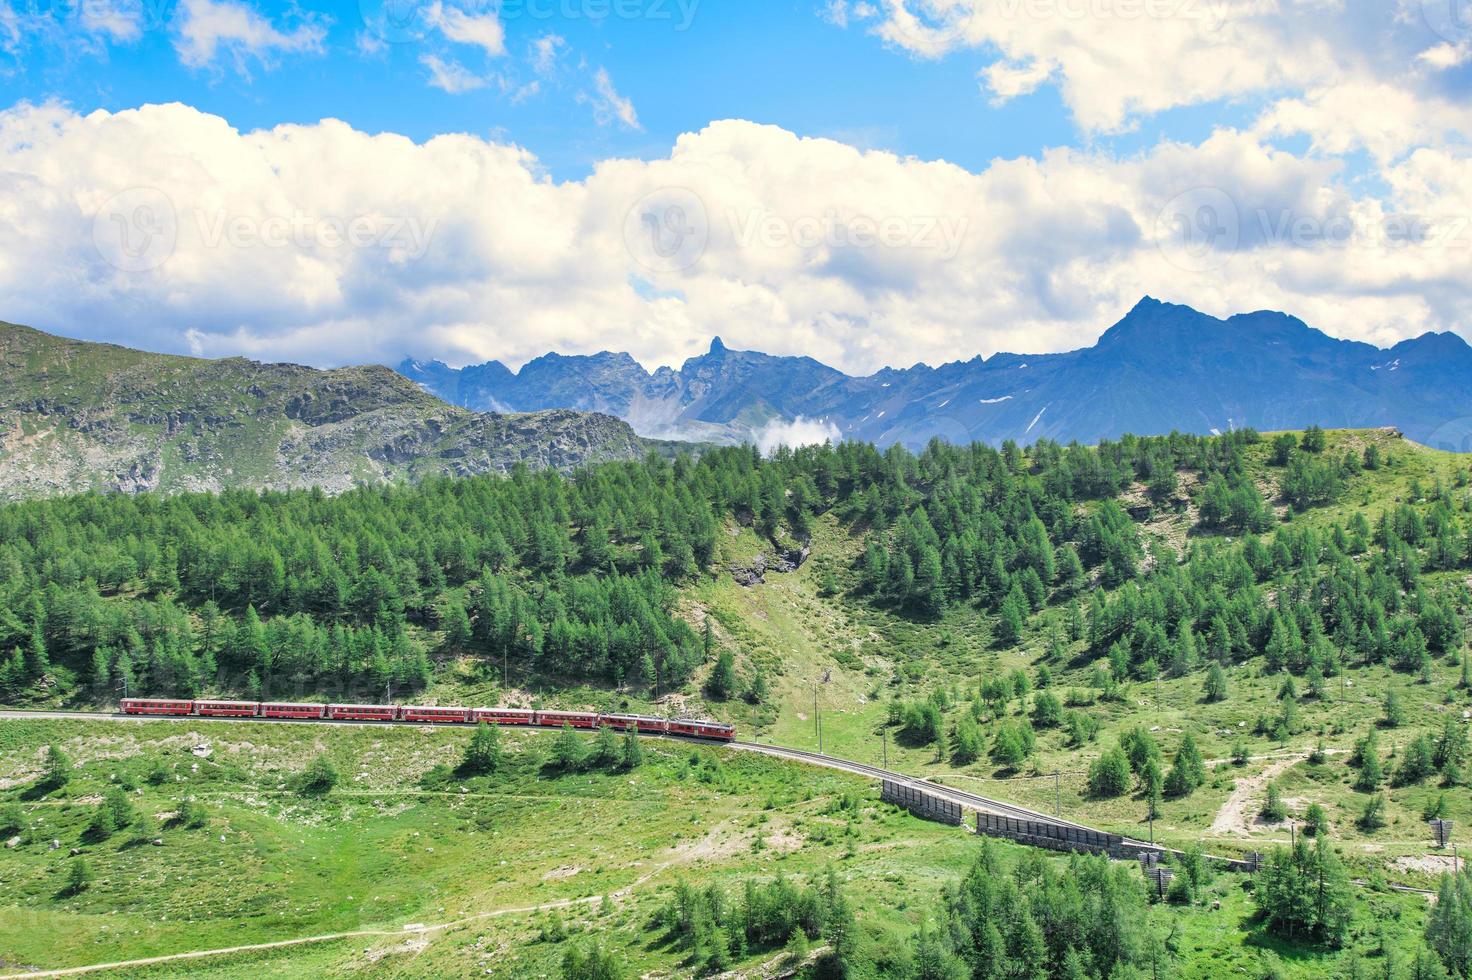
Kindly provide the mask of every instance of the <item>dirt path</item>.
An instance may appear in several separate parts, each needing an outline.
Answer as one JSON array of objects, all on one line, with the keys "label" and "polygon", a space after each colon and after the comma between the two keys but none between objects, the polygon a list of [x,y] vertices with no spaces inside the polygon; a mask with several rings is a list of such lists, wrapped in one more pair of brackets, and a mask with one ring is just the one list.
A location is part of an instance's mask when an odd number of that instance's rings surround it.
[{"label": "dirt path", "polygon": [[1252,816],[1254,803],[1265,791],[1267,784],[1281,775],[1294,765],[1307,759],[1308,753],[1302,752],[1280,758],[1255,775],[1237,779],[1235,787],[1214,818],[1210,831],[1214,835],[1221,836],[1250,834],[1254,830]]},{"label": "dirt path", "polygon": [[[139,959],[48,970],[40,970],[0,975],[0,980],[31,980],[35,978],[72,976],[111,970],[135,969],[153,965],[250,952],[264,951],[357,938],[409,938],[435,933],[489,919],[599,903],[604,900],[602,894],[550,901],[529,906],[498,909],[435,924],[410,924],[397,929],[361,929],[254,944],[177,953]],[[607,894],[609,899],[622,898],[673,866],[718,855],[716,841],[725,824],[714,828],[698,842],[676,847],[676,856],[654,868],[628,885]]]}]

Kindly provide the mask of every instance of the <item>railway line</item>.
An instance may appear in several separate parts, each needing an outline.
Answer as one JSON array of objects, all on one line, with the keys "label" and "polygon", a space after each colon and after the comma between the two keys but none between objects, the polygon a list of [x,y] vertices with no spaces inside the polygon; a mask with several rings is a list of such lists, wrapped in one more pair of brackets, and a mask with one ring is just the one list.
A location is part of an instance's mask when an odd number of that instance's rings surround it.
[{"label": "railway line", "polygon": [[[876,781],[888,781],[916,787],[933,796],[953,802],[967,809],[1082,831],[1107,833],[1099,829],[918,777],[854,761],[806,750],[766,743],[737,740],[713,743],[706,739],[640,732],[640,737],[698,744],[722,744],[736,750],[752,752],[857,775]],[[139,722],[162,721],[185,721],[212,724],[249,723],[372,727],[401,727],[406,723],[391,721],[282,718],[145,715],[102,712],[0,709],[0,718]],[[437,723],[434,727],[474,727],[467,723]],[[1126,837],[1125,844],[1147,847],[1147,843]]]}]

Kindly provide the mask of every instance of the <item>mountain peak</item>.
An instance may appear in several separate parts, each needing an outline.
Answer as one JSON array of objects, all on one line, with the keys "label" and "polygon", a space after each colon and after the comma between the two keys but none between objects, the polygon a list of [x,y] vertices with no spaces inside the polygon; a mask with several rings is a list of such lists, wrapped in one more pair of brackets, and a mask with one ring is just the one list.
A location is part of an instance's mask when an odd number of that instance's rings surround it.
[{"label": "mountain peak", "polygon": [[727,349],[719,336],[713,336],[708,354],[713,355],[724,353]]}]

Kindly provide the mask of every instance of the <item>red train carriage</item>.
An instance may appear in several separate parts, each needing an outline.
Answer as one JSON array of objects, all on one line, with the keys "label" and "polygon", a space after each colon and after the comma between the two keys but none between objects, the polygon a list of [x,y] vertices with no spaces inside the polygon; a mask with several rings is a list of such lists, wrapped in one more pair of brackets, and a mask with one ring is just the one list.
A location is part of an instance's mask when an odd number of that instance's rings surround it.
[{"label": "red train carriage", "polygon": [[674,734],[725,741],[732,741],[734,737],[734,727],[730,725],[706,720],[680,719],[670,721],[668,729],[670,734]]},{"label": "red train carriage", "polygon": [[127,714],[148,715],[163,715],[186,716],[193,713],[194,702],[189,700],[141,699],[124,698],[120,703],[122,711]]},{"label": "red train carriage", "polygon": [[502,725],[535,725],[535,712],[530,709],[498,708],[478,708],[471,712],[473,721]]},{"label": "red train carriage", "polygon": [[669,720],[662,718],[644,716],[617,714],[602,714],[599,718],[600,725],[606,725],[621,731],[625,731],[630,727],[634,727],[638,732],[648,734],[666,734],[669,730]]},{"label": "red train carriage", "polygon": [[208,717],[254,717],[260,705],[255,702],[223,701],[194,701],[194,710],[198,715]]},{"label": "red train carriage", "polygon": [[323,704],[289,703],[261,703],[260,708],[260,716],[267,718],[306,719],[320,719],[325,717],[327,705]]},{"label": "red train carriage", "polygon": [[598,714],[591,712],[537,711],[537,724],[547,727],[561,727],[565,724],[575,728],[592,729],[598,727]]},{"label": "red train carriage", "polygon": [[399,718],[399,708],[391,705],[370,705],[330,704],[327,708],[326,717],[333,720],[393,721]]},{"label": "red train carriage", "polygon": [[403,706],[400,710],[400,720],[411,722],[450,723],[464,723],[470,720],[471,712],[468,708],[452,707]]}]

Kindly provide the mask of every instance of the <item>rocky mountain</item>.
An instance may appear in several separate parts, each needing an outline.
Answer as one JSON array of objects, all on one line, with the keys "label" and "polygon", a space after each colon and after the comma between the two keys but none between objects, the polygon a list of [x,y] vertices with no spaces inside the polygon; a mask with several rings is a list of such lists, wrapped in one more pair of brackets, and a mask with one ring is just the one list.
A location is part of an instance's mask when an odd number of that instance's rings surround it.
[{"label": "rocky mountain", "polygon": [[362,484],[422,477],[506,471],[516,464],[564,469],[595,461],[640,458],[650,447],[625,423],[610,416],[561,409],[531,414],[481,414],[447,404],[385,367],[371,366],[322,371],[290,364],[263,364],[239,358],[209,360],[153,354],[109,345],[63,339],[24,327],[0,322],[0,495],[14,497],[90,489],[121,492],[310,487],[337,492]]},{"label": "rocky mountain", "polygon": [[848,438],[918,447],[936,435],[953,442],[1051,439],[1091,443],[1127,433],[1152,434],[1176,430],[1207,433],[1248,426],[1265,429],[1397,426],[1410,437],[1438,448],[1472,452],[1472,347],[1454,334],[1429,334],[1386,349],[1335,339],[1286,314],[1264,311],[1222,319],[1147,297],[1089,348],[1053,355],[1000,354],[932,367],[922,364],[854,378],[805,357],[780,357],[728,349],[716,338],[707,354],[687,360],[681,368],[647,372],[627,354],[545,355],[514,373],[498,362],[455,370],[437,362],[405,361],[397,370],[445,399],[468,408],[528,411],[558,407],[611,412],[644,435],[717,441],[751,440],[772,420],[813,419]]}]

